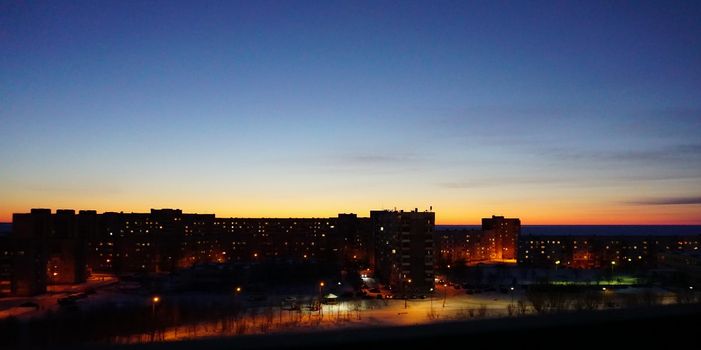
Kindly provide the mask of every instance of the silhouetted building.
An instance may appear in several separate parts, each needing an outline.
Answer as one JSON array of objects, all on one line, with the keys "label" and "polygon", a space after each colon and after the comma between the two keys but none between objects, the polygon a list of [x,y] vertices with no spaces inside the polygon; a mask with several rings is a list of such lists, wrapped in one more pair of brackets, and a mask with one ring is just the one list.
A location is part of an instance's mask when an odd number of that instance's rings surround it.
[{"label": "silhouetted building", "polygon": [[485,239],[484,231],[477,229],[450,229],[437,231],[435,235],[437,251],[437,259],[440,266],[444,267],[451,264],[465,264],[469,265],[488,262],[493,253],[490,248],[494,247]]},{"label": "silhouetted building", "polygon": [[523,235],[519,241],[519,254],[518,261],[519,265],[539,267],[563,267],[587,269],[598,268],[611,268],[616,269],[634,267],[657,267],[659,255],[669,252],[698,252],[701,236],[663,236],[641,235],[611,236],[603,235]]},{"label": "silhouetted building", "polygon": [[11,241],[8,233],[0,233],[0,297],[2,296],[11,295],[12,266],[12,258],[14,251],[11,245]]},{"label": "silhouetted building", "polygon": [[354,214],[342,214],[337,218],[218,218],[211,214],[185,214],[175,209],[153,209],[148,213],[123,213],[109,212],[102,214],[90,211],[59,210],[53,215],[49,209],[32,209],[30,214],[14,214],[12,233],[5,243],[10,249],[12,293],[18,295],[32,295],[44,292],[47,284],[78,283],[86,280],[88,273],[142,274],[167,272],[200,264],[237,262],[254,263],[267,261],[290,262],[316,262],[337,264],[342,263],[367,265],[373,250],[368,218],[359,218]]},{"label": "silhouetted building", "polygon": [[410,212],[382,210],[384,211],[371,211],[370,216],[375,243],[374,264],[376,276],[394,290],[404,294],[421,293],[428,293],[434,286],[435,277],[434,272],[434,240],[435,212],[419,212],[415,210]]},{"label": "silhouetted building", "polygon": [[207,263],[246,262],[261,262],[266,260],[325,261],[338,261],[338,247],[332,247],[330,242],[336,218],[216,218],[214,214],[184,214],[179,210],[166,209],[158,210],[154,209],[149,213],[104,213],[101,218],[98,238],[91,243],[97,253],[93,258],[93,271],[124,273],[150,273],[165,272]]},{"label": "silhouetted building", "polygon": [[50,209],[32,209],[29,214],[13,214],[13,227],[11,237],[11,244],[14,251],[12,259],[11,293],[17,296],[30,296],[45,292],[47,283],[47,256],[48,240],[52,230]]},{"label": "silhouetted building", "polygon": [[701,281],[701,253],[697,250],[685,250],[681,251],[671,251],[660,253],[658,256],[658,264],[661,268],[672,269],[677,272],[673,282],[676,282],[676,284],[684,287],[691,286],[691,291],[693,291],[694,286],[698,286]]},{"label": "silhouetted building", "polygon": [[339,214],[336,221],[334,238],[340,240],[340,242],[334,242],[334,246],[340,247],[342,256],[344,263],[349,263],[357,267],[366,267],[371,265],[374,261],[374,257],[375,245],[372,238],[372,232],[370,222],[370,218],[360,218],[355,214]]},{"label": "silhouetted building", "polygon": [[513,260],[517,259],[517,247],[521,226],[520,220],[516,218],[505,218],[502,216],[492,216],[492,218],[482,218],[482,230],[489,245],[490,256],[490,260],[505,261]]},{"label": "silhouetted building", "polygon": [[452,264],[464,264],[471,265],[483,263],[515,263],[521,226],[518,218],[509,219],[502,216],[493,216],[489,218],[482,218],[482,229],[452,229],[437,231],[436,238],[439,261],[441,266]]}]

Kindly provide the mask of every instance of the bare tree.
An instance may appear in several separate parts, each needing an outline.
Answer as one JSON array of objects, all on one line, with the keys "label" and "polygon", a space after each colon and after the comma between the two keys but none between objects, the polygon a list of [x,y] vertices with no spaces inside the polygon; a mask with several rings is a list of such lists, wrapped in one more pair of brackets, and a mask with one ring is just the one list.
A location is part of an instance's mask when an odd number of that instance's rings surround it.
[{"label": "bare tree", "polygon": [[517,303],[517,311],[519,316],[522,316],[526,315],[528,306],[527,305],[523,300],[518,300]]},{"label": "bare tree", "polygon": [[478,308],[477,313],[478,311],[478,316],[479,318],[483,318],[486,317],[487,311],[487,307],[486,305],[482,305]]}]

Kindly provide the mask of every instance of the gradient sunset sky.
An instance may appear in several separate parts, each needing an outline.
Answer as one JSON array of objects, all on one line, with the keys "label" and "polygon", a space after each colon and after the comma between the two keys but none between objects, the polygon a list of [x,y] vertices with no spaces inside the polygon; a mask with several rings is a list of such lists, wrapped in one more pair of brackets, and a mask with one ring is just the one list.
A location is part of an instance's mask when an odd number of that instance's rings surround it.
[{"label": "gradient sunset sky", "polygon": [[113,1],[0,1],[0,221],[11,221],[11,214],[35,207],[137,212],[163,207],[222,216],[260,217],[333,216],[344,211],[366,216],[371,208],[435,208],[438,224],[470,224],[492,214],[520,217],[524,224],[701,224],[701,1],[507,1],[399,1],[243,1]]}]

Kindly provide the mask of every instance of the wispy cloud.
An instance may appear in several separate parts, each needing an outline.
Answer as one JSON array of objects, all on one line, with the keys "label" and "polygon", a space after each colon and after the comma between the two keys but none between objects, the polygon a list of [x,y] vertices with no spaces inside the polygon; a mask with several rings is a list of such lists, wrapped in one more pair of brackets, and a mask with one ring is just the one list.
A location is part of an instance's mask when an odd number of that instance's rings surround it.
[{"label": "wispy cloud", "polygon": [[563,160],[585,161],[602,161],[625,162],[650,162],[670,160],[693,159],[701,158],[701,144],[681,144],[679,145],[669,146],[657,149],[641,150],[621,150],[599,151],[583,151],[561,148],[542,149],[539,153]]},{"label": "wispy cloud", "polygon": [[701,196],[696,196],[694,197],[676,197],[660,198],[644,199],[628,202],[629,204],[642,205],[701,205]]},{"label": "wispy cloud", "polygon": [[701,128],[701,107],[674,107],[676,108],[654,109],[641,111],[635,114],[634,117],[621,124],[619,130],[625,132],[634,132],[642,135],[670,137],[689,136],[696,135]]},{"label": "wispy cloud", "polygon": [[469,189],[510,186],[515,185],[529,185],[552,184],[559,184],[567,181],[563,179],[547,178],[543,177],[541,178],[502,178],[478,179],[461,181],[441,182],[436,184],[438,187],[450,189]]},{"label": "wispy cloud", "polygon": [[410,153],[404,154],[391,154],[387,153],[383,154],[345,154],[334,157],[337,162],[346,164],[374,165],[392,163],[400,163],[415,162],[419,160],[419,157],[415,154]]},{"label": "wispy cloud", "polygon": [[366,174],[384,174],[419,171],[428,167],[429,159],[425,156],[414,153],[408,153],[381,151],[375,152],[363,152],[330,154],[320,159],[320,165],[325,171]]}]

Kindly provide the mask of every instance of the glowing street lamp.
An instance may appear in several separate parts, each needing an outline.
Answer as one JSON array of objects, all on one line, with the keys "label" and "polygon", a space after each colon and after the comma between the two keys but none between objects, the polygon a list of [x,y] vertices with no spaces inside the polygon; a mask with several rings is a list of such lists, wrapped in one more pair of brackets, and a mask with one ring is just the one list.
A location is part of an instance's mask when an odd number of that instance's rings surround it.
[{"label": "glowing street lamp", "polygon": [[515,288],[513,287],[514,286],[510,287],[511,300],[511,304],[513,305],[514,299],[514,292]]},{"label": "glowing street lamp", "polygon": [[242,291],[242,288],[240,287],[236,287],[235,290],[235,292],[237,295],[241,293],[240,292]]},{"label": "glowing street lamp", "polygon": [[151,300],[152,302],[152,317],[155,317],[155,310],[156,306],[160,301],[160,297],[158,296],[153,296]]}]

